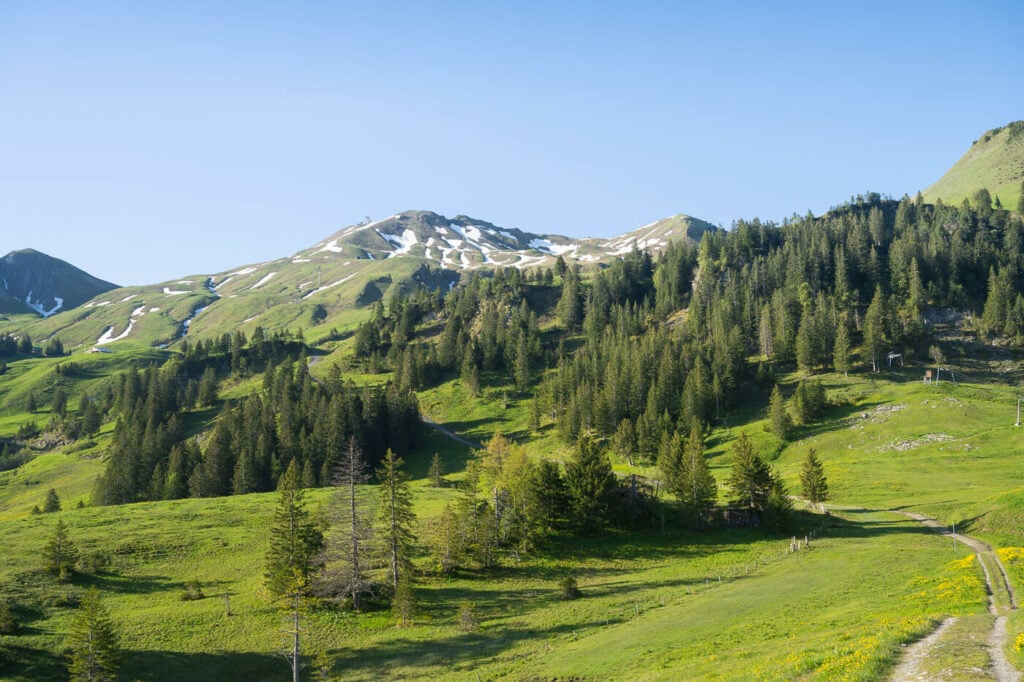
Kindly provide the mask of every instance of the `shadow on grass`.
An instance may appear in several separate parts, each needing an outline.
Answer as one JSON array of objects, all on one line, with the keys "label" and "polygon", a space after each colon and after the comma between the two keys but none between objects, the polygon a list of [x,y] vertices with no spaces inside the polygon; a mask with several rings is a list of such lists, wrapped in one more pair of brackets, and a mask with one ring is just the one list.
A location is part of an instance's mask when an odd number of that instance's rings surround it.
[{"label": "shadow on grass", "polygon": [[188,653],[156,650],[126,652],[119,675],[120,679],[145,681],[172,680],[187,680],[195,682],[215,682],[233,680],[241,681],[260,680],[281,680],[290,679],[290,662],[282,655],[230,652]]},{"label": "shadow on grass", "polygon": [[52,651],[14,644],[14,638],[4,638],[8,641],[0,644],[0,679],[16,682],[35,682],[39,680],[61,680],[66,679],[66,668],[67,660]]}]

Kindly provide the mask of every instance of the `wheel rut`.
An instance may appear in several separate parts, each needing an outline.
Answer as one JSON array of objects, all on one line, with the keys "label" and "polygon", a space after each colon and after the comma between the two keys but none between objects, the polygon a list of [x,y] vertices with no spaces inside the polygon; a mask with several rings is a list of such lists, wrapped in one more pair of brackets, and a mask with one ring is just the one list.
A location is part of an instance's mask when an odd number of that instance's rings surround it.
[{"label": "wheel rut", "polygon": [[[994,618],[993,627],[988,639],[988,652],[991,664],[991,677],[998,682],[1020,682],[1021,675],[1006,658],[1004,651],[1008,638],[1008,613],[1017,610],[1017,598],[1007,573],[998,555],[990,545],[974,537],[956,533],[933,518],[916,512],[895,511],[897,513],[912,519],[943,535],[951,536],[954,541],[959,541],[974,550],[984,574],[988,596],[988,610]],[[931,651],[937,646],[948,628],[955,622],[956,618],[947,618],[935,631],[910,647],[891,678],[895,682],[928,679],[922,676],[921,667]],[[1005,604],[1001,605],[996,593],[1005,594]]]}]

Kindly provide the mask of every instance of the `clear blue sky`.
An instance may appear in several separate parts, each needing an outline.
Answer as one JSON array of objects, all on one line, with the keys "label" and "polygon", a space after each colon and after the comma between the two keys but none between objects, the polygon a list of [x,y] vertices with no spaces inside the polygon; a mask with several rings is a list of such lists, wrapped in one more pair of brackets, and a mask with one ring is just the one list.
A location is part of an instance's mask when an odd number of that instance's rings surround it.
[{"label": "clear blue sky", "polygon": [[608,236],[681,211],[727,226],[736,218],[779,219],[809,210],[819,213],[859,192],[914,193],[939,177],[984,130],[1024,117],[1024,2],[736,2],[721,3],[379,2],[7,2],[0,0],[0,253],[29,246],[63,258],[99,276],[123,284],[145,284],[292,254],[350,223],[413,208],[464,214],[536,232]]}]

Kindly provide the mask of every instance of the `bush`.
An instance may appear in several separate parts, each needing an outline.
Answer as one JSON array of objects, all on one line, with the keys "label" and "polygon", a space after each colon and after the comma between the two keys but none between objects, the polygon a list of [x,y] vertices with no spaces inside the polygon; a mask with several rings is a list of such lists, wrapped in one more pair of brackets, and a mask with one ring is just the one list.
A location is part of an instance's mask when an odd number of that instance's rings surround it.
[{"label": "bush", "polygon": [[202,589],[201,582],[197,580],[192,580],[185,583],[183,592],[181,593],[180,598],[183,601],[188,601],[199,600],[205,598],[205,595]]},{"label": "bush", "polygon": [[461,631],[466,633],[473,632],[476,628],[478,624],[475,612],[475,604],[471,602],[463,602],[460,606],[457,616],[458,626]]},{"label": "bush", "polygon": [[564,600],[575,600],[582,596],[577,580],[573,575],[567,575],[559,581],[559,586],[561,589],[561,598]]}]

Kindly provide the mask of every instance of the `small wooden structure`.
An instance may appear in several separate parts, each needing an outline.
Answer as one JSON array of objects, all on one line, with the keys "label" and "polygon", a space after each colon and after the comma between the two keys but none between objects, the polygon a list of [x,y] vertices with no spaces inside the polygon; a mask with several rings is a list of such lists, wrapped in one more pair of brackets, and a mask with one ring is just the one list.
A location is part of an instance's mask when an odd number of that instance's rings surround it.
[{"label": "small wooden structure", "polygon": [[933,370],[927,369],[924,374],[923,382],[928,384],[932,383],[933,379]]}]

